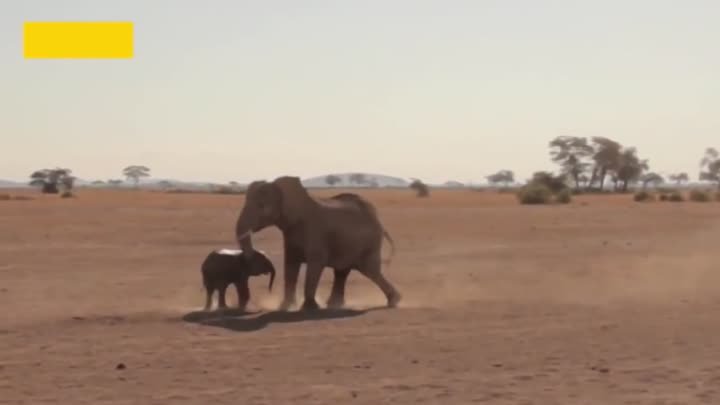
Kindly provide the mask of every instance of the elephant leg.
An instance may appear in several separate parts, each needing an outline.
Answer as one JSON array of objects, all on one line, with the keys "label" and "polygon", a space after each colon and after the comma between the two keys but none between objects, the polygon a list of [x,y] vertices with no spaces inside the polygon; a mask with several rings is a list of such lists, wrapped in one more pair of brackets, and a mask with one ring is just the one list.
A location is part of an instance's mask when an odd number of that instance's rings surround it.
[{"label": "elephant leg", "polygon": [[213,289],[208,287],[207,289],[206,287],[206,301],[204,309],[205,311],[209,311],[211,309],[212,305],[212,298],[214,291]]},{"label": "elephant leg", "polygon": [[342,308],[344,304],[345,287],[348,276],[350,272],[350,269],[334,269],[334,277],[331,294],[327,302],[327,308]]},{"label": "elephant leg", "polygon": [[244,311],[246,308],[249,301],[250,295],[248,281],[247,277],[234,284],[236,289],[238,297],[238,309]]},{"label": "elephant leg", "polygon": [[296,303],[296,294],[297,284],[301,263],[293,261],[286,261],[284,269],[284,297],[279,309],[282,311],[286,311]]},{"label": "elephant leg", "polygon": [[381,271],[381,259],[379,253],[378,255],[374,255],[367,260],[363,267],[359,268],[358,270],[378,286],[382,291],[386,297],[387,301],[387,306],[393,308],[397,306],[402,297],[395,287],[385,278]]},{"label": "elephant leg", "polygon": [[223,309],[227,308],[226,299],[226,293],[227,285],[223,285],[218,288],[218,307],[219,309]]},{"label": "elephant leg", "polygon": [[322,271],[325,266],[316,262],[307,264],[305,281],[304,296],[304,301],[302,307],[303,310],[315,310],[320,308],[315,299],[315,295],[319,282]]}]

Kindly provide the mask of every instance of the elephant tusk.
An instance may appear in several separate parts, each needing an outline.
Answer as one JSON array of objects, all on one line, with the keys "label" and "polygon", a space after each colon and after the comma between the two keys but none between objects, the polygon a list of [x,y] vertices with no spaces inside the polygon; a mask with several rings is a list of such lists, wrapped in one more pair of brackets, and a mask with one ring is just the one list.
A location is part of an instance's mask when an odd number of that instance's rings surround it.
[{"label": "elephant tusk", "polygon": [[239,242],[246,238],[247,237],[251,236],[253,232],[251,231],[253,230],[248,230],[242,234],[237,236],[237,241]]}]

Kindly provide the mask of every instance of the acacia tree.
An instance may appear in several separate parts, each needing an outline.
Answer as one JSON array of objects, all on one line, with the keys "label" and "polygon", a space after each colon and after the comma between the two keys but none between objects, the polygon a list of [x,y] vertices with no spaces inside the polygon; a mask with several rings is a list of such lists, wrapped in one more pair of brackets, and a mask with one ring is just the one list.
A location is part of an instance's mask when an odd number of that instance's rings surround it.
[{"label": "acacia tree", "polygon": [[720,153],[714,148],[711,147],[706,149],[705,154],[700,163],[701,171],[698,179],[717,183],[718,188],[720,188]]},{"label": "acacia tree", "polygon": [[682,173],[671,174],[668,178],[679,186],[683,183],[689,181],[689,175],[684,172],[680,172]]},{"label": "acacia tree", "polygon": [[29,184],[33,186],[40,187],[42,193],[53,194],[59,193],[59,186],[62,186],[66,191],[70,191],[73,187],[75,178],[71,174],[72,170],[65,168],[58,168],[54,169],[44,169],[35,171],[30,175],[31,180]]},{"label": "acacia tree", "polygon": [[425,183],[418,179],[413,179],[413,180],[408,187],[416,191],[417,198],[418,197],[428,197],[429,195],[429,188]]},{"label": "acacia tree", "polygon": [[510,170],[501,170],[493,174],[486,176],[487,181],[494,185],[501,183],[506,187],[511,183],[515,182],[514,172]]},{"label": "acacia tree", "polygon": [[656,187],[664,182],[664,178],[659,174],[654,172],[649,172],[651,173],[644,174],[640,179],[642,186],[643,189],[646,189],[648,184],[653,184],[654,187]]},{"label": "acacia tree", "polygon": [[580,189],[581,178],[591,164],[588,160],[593,155],[593,147],[589,145],[587,139],[582,137],[560,136],[551,141],[549,145],[551,149],[550,153],[552,161],[560,165],[563,173],[573,179],[576,189]]},{"label": "acacia tree", "polygon": [[633,147],[623,149],[619,157],[614,174],[616,180],[616,192],[618,188],[617,182],[622,182],[622,192],[626,192],[629,184],[639,179],[644,171],[648,169],[648,165],[647,160],[641,160],[637,155],[637,150]]},{"label": "acacia tree", "polygon": [[327,184],[332,187],[336,184],[337,184],[341,182],[341,178],[339,176],[332,174],[330,174],[326,176],[325,179],[326,184]]},{"label": "acacia tree", "polygon": [[592,137],[593,154],[592,159],[594,164],[589,187],[599,181],[599,189],[603,191],[605,179],[610,173],[618,169],[620,161],[621,147],[620,143],[605,137]]},{"label": "acacia tree", "polygon": [[123,174],[128,180],[132,180],[136,188],[138,185],[139,181],[141,177],[148,177],[150,174],[150,170],[148,167],[140,165],[132,165],[123,169]]}]

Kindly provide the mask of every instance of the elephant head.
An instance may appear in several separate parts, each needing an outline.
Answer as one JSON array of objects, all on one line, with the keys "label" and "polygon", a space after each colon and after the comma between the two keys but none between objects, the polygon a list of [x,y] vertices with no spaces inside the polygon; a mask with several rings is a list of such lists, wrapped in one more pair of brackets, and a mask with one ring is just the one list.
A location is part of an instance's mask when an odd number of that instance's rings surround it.
[{"label": "elephant head", "polygon": [[312,200],[298,177],[284,176],[278,178],[271,182],[263,181],[256,181],[247,186],[245,203],[236,222],[236,239],[242,250],[250,257],[254,251],[251,240],[252,234],[270,226],[277,226],[281,229],[291,226],[299,221],[306,212]]},{"label": "elephant head", "polygon": [[[260,251],[256,251],[254,256],[252,256],[252,259],[245,259],[251,261],[250,265],[248,268],[249,275],[254,276],[258,276],[267,274],[270,276],[268,288],[270,292],[271,291],[276,274],[276,270],[271,260],[267,256],[264,252]],[[248,258],[246,256],[242,258]]]}]

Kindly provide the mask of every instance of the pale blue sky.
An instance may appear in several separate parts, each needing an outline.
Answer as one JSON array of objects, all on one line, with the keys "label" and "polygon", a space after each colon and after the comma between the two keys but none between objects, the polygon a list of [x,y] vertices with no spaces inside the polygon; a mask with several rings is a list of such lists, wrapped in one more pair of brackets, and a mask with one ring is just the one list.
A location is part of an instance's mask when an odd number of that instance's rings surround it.
[{"label": "pale blue sky", "polygon": [[[609,136],[637,148],[657,172],[688,171],[694,178],[705,146],[720,146],[720,0],[543,1],[539,0],[322,0],[211,0],[0,0],[0,136],[2,140],[0,178],[25,180],[32,170],[52,166],[71,167],[80,178],[116,178],[127,164],[148,164],[156,177],[211,181],[248,180],[293,174],[305,177],[331,172],[362,171],[423,178],[427,181],[478,180],[499,169],[512,168],[522,180],[535,170],[551,168],[546,144],[556,135]],[[26,20],[129,20],[135,22],[136,56],[131,60],[23,60],[22,55],[22,22]]]}]

